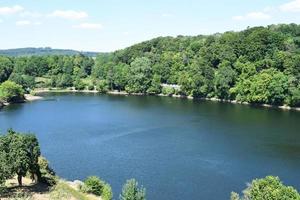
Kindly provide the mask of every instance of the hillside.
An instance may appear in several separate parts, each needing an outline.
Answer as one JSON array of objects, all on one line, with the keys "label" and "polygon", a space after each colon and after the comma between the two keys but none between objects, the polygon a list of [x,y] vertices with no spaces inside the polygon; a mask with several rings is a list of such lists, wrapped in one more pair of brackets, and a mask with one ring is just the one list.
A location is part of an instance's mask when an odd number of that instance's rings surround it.
[{"label": "hillside", "polygon": [[82,54],[86,56],[92,57],[96,57],[98,54],[98,52],[77,51],[76,50],[64,49],[54,49],[46,47],[47,48],[24,48],[10,49],[0,50],[0,55],[9,56],[19,57],[22,56],[37,56],[56,55],[75,55]]}]

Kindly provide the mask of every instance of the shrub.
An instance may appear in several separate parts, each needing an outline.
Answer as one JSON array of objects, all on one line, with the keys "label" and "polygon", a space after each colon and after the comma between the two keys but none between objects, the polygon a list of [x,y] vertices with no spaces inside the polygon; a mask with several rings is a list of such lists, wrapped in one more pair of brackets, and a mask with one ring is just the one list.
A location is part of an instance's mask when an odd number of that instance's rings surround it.
[{"label": "shrub", "polygon": [[257,179],[253,180],[251,184],[244,191],[244,196],[240,198],[238,194],[233,192],[232,194],[231,192],[231,200],[249,200],[247,199],[256,200],[264,200],[262,199],[271,200],[300,200],[300,194],[292,187],[283,185],[283,184],[278,177],[268,176],[262,179]]},{"label": "shrub", "polygon": [[74,86],[76,90],[84,90],[86,86],[84,85],[86,84],[82,83],[84,82],[79,79],[78,79],[74,82]]},{"label": "shrub", "polygon": [[134,179],[129,179],[131,180],[127,180],[126,184],[123,186],[122,190],[122,194],[120,196],[120,200],[144,200],[146,199],[145,195],[146,193],[145,188],[142,187],[142,185],[139,189],[138,182]]},{"label": "shrub", "polygon": [[41,180],[42,182],[47,184],[51,186],[55,185],[57,182],[57,178],[56,178],[54,170],[51,168],[47,159],[41,156],[38,159],[38,163],[40,170],[41,176]]},{"label": "shrub", "polygon": [[83,192],[88,193],[94,194],[98,196],[101,196],[103,188],[104,188],[105,183],[99,178],[95,176],[91,176],[87,178],[84,182],[84,184],[81,189]]},{"label": "shrub", "polygon": [[89,85],[88,88],[88,90],[94,90],[94,85]]},{"label": "shrub", "polygon": [[175,89],[172,87],[170,87],[166,86],[168,87],[163,87],[162,92],[164,95],[173,96],[171,95],[175,94]]},{"label": "shrub", "polygon": [[102,190],[102,194],[101,196],[103,200],[112,200],[113,196],[112,189],[110,185],[106,183],[106,185],[105,183]]},{"label": "shrub", "polygon": [[100,93],[104,93],[108,92],[108,85],[107,81],[103,80],[101,80],[98,82],[97,89]]}]

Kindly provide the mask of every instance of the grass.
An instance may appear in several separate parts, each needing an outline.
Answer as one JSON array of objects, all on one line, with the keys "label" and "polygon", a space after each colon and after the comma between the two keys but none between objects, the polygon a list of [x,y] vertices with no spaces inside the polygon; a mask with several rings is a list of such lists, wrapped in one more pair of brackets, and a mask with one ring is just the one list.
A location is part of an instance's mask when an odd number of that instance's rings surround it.
[{"label": "grass", "polygon": [[64,182],[60,181],[52,190],[50,193],[50,196],[51,200],[69,199],[72,197],[78,200],[89,200],[89,198],[85,195],[71,187],[67,184]]},{"label": "grass", "polygon": [[[3,200],[101,200],[101,198],[93,195],[87,194],[82,192],[74,185],[69,183],[62,180],[59,181],[56,186],[52,187],[51,189],[44,185],[31,183],[31,180],[27,178],[24,178],[24,187],[18,187],[17,184],[16,179],[12,179],[8,181],[6,185],[8,191],[4,197]],[[2,198],[0,194],[0,199],[2,200]]]}]

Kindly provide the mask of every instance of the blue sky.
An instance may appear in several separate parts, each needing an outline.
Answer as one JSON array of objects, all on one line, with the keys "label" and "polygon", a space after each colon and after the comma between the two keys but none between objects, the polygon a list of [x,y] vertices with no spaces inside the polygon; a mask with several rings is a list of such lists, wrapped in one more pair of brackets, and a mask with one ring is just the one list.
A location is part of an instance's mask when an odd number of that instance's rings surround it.
[{"label": "blue sky", "polygon": [[210,0],[0,0],[0,49],[27,47],[42,47],[63,48],[80,50],[103,51],[111,51],[129,46],[133,44],[159,36],[195,35],[244,29],[249,26],[264,25],[282,23],[300,23],[300,0],[228,0],[224,1]]}]

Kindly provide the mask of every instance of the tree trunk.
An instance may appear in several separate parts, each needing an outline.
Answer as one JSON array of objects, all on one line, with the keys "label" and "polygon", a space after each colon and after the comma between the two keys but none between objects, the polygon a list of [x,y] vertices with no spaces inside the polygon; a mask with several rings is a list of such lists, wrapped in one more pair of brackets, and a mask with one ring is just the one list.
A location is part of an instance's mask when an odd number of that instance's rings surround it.
[{"label": "tree trunk", "polygon": [[20,175],[18,175],[18,182],[19,186],[22,186],[22,176]]}]

